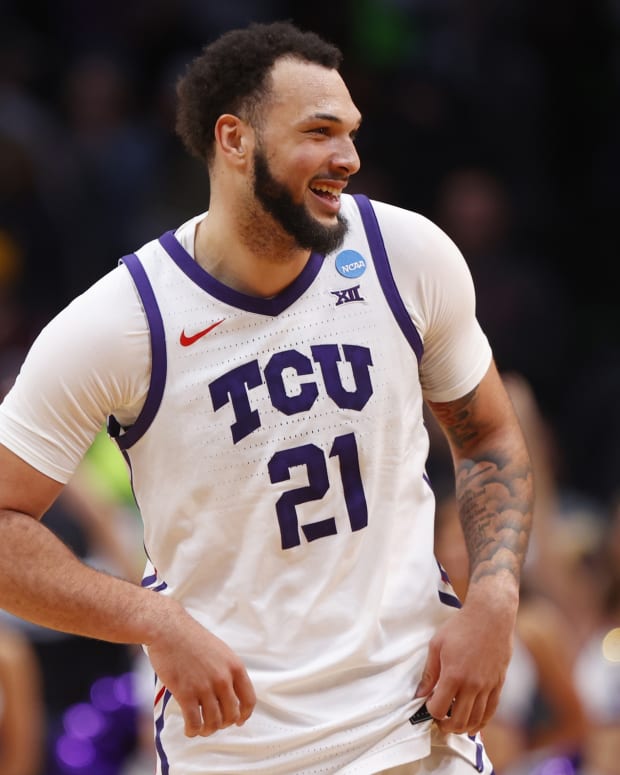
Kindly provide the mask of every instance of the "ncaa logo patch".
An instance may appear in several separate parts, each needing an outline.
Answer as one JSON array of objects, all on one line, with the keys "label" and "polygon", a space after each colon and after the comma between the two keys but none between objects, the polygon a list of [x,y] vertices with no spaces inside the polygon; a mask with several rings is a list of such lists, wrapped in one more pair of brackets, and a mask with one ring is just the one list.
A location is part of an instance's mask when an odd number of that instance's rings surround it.
[{"label": "ncaa logo patch", "polygon": [[348,278],[358,278],[366,271],[366,260],[359,252],[352,250],[344,250],[337,255],[335,261],[335,265],[338,272],[341,276]]}]

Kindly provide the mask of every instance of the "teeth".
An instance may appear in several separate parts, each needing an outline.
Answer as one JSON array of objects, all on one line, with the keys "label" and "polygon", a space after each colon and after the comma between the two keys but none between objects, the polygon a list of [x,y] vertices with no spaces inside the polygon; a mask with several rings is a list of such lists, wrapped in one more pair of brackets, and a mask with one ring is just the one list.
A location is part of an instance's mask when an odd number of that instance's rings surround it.
[{"label": "teeth", "polygon": [[312,187],[314,191],[319,191],[327,193],[335,197],[340,197],[340,191],[336,188],[323,184],[317,185]]}]

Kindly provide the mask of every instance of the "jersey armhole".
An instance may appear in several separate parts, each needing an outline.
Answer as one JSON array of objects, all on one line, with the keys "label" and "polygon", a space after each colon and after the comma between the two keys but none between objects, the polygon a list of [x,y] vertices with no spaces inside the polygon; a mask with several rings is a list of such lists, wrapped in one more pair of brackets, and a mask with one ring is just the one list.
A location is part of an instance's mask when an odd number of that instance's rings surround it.
[{"label": "jersey armhole", "polygon": [[418,363],[421,361],[424,349],[419,333],[408,312],[400,294],[393,276],[384,242],[375,212],[369,199],[360,193],[353,196],[359,209],[377,274],[382,289],[388,304],[400,328],[416,355]]},{"label": "jersey armhole", "polygon": [[107,427],[109,435],[114,438],[121,451],[128,449],[144,434],[152,422],[160,406],[165,386],[167,370],[167,358],[163,320],[152,287],[145,270],[136,254],[129,254],[119,260],[119,264],[124,264],[129,272],[138,292],[146,316],[150,334],[151,360],[151,373],[149,387],[144,405],[134,424],[124,430],[114,415],[108,418]]}]

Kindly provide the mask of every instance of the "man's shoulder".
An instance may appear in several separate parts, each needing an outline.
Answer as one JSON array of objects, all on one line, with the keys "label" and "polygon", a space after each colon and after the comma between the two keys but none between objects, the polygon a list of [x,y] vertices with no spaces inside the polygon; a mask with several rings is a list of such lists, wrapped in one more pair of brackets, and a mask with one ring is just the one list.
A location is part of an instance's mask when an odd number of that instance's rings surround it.
[{"label": "man's shoulder", "polygon": [[[371,194],[365,193],[361,195],[368,199],[376,216],[379,227],[383,234],[390,233],[398,238],[399,234],[420,237],[436,237],[444,234],[441,228],[427,216],[420,212],[415,211],[394,203],[376,199]],[[356,211],[355,197],[359,194],[343,195],[344,215],[350,215]]]}]

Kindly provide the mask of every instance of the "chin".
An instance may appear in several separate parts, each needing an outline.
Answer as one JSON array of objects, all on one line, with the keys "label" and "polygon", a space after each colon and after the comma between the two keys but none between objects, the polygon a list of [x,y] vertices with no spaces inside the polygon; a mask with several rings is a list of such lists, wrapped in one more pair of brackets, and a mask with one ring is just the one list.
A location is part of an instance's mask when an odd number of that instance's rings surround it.
[{"label": "chin", "polygon": [[336,212],[332,213],[312,213],[311,216],[317,223],[324,227],[332,227],[336,226],[339,221],[340,209]]}]

